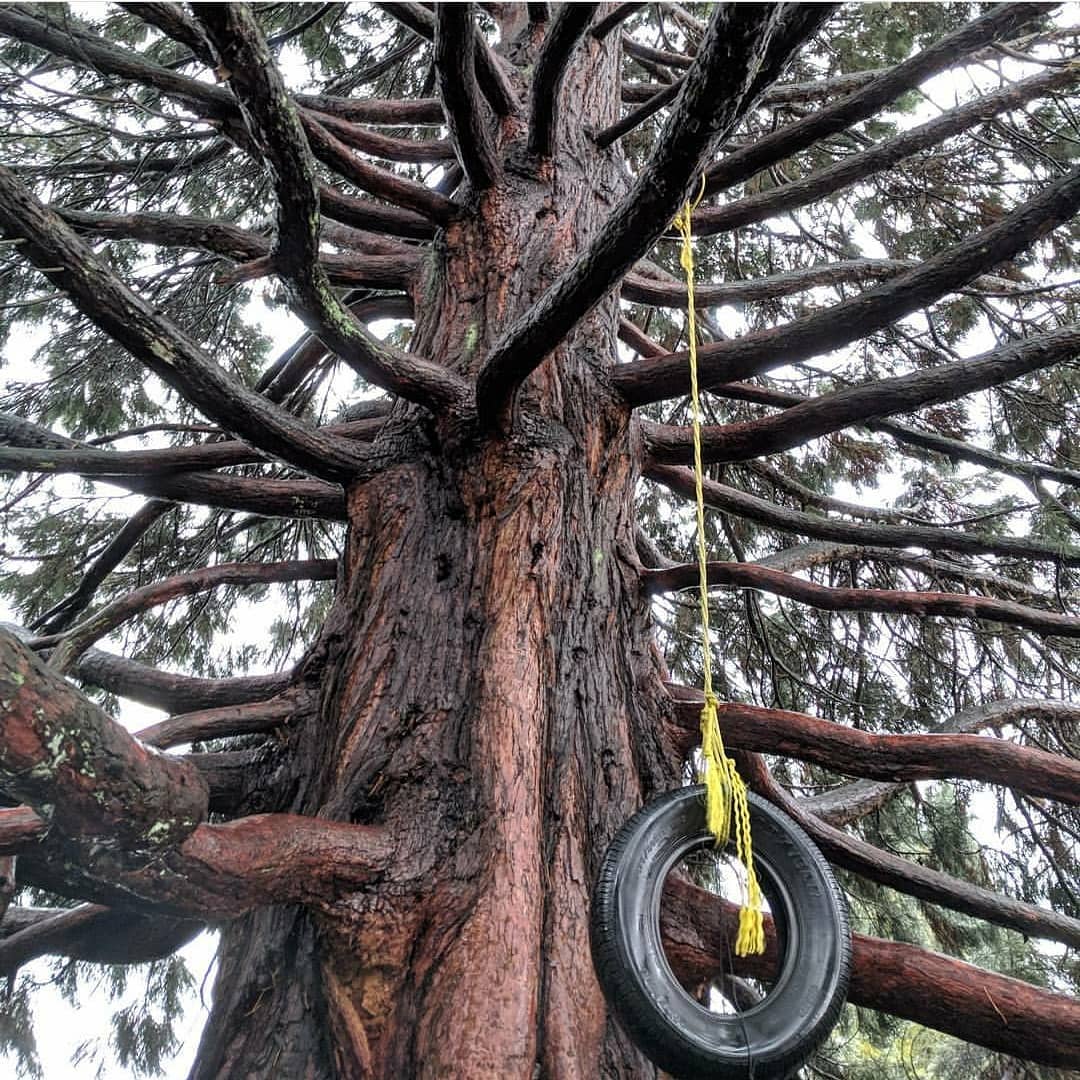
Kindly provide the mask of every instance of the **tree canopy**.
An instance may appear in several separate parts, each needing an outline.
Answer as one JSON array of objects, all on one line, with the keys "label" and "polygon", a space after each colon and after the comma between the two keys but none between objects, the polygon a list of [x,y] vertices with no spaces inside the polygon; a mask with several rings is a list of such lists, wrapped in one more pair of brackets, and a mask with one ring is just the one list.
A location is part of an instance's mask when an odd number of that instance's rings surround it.
[{"label": "tree canopy", "polygon": [[[0,1040],[35,1075],[30,961],[47,956],[72,996],[90,995],[95,970],[151,961],[150,1008],[114,1018],[112,1047],[125,1067],[152,1074],[175,1048],[171,1029],[191,982],[174,952],[207,925],[224,934],[215,1004],[193,1076],[436,1076],[437,1061],[500,1062],[498,1075],[649,1077],[650,1068],[609,1021],[590,975],[584,926],[590,876],[616,825],[646,797],[692,775],[700,706],[685,304],[673,214],[702,191],[693,215],[717,693],[724,736],[751,787],[794,816],[841,874],[857,932],[850,1007],[808,1077],[1059,1077],[1080,1066],[1080,613],[1080,224],[1080,26],[1070,4],[16,4],[0,6],[0,330],[6,344],[0,414],[0,598],[13,620],[0,635],[0,965],[7,977]],[[671,962],[688,985],[708,971],[730,913],[692,893],[670,915]],[[116,721],[127,699],[163,712],[134,738]],[[498,990],[465,989],[470,956]],[[541,957],[532,975],[513,968],[523,949]],[[519,1025],[524,1049],[497,1040]]]}]

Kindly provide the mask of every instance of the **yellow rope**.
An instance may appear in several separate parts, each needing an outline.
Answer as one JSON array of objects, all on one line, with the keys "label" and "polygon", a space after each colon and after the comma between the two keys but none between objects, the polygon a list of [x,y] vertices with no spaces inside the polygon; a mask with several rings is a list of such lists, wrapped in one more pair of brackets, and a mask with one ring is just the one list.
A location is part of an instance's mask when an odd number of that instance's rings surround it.
[{"label": "yellow rope", "polygon": [[731,758],[726,755],[717,719],[718,700],[713,692],[712,681],[706,546],[704,520],[703,474],[701,443],[701,414],[697,367],[697,342],[691,214],[703,197],[705,181],[703,174],[701,189],[693,203],[687,201],[673,222],[682,237],[680,261],[685,273],[688,298],[687,308],[696,504],[704,700],[701,718],[703,767],[699,778],[706,787],[706,825],[720,845],[726,844],[733,833],[737,855],[747,871],[746,894],[740,909],[739,929],[735,947],[736,956],[762,953],[765,947],[761,892],[754,868],[746,788]]}]

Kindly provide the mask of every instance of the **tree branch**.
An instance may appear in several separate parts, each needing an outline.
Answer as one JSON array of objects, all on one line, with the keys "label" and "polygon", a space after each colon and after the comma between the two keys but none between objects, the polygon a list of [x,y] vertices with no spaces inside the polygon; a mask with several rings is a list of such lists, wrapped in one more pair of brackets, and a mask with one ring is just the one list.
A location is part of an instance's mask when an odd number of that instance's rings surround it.
[{"label": "tree branch", "polygon": [[174,508],[177,504],[164,500],[150,499],[132,515],[85,572],[75,590],[32,622],[29,627],[48,634],[64,630],[88,605],[99,586],[133,549],[140,539],[160,518]]},{"label": "tree branch", "polygon": [[[1007,787],[1038,797],[1055,799],[1067,804],[1080,804],[1080,761],[996,738],[970,734],[878,735],[804,714],[734,702],[722,702],[718,707],[718,717],[726,744],[733,748],[788,756],[856,777],[897,782],[934,779],[964,778]],[[1002,714],[1011,720],[1033,715],[1051,715],[1066,722],[1080,723],[1080,707],[1061,702],[1009,702],[1009,708],[997,709],[977,709],[958,714],[953,720],[983,727],[1003,723]],[[700,694],[681,687],[676,697],[676,715],[693,746],[700,742],[700,713],[703,701]]]},{"label": "tree branch", "polygon": [[[0,856],[16,855],[27,847],[32,845],[47,833],[50,824],[29,806],[0,807]],[[0,882],[0,889],[4,888]]]},{"label": "tree branch", "polygon": [[[1045,636],[1080,637],[1080,618],[1026,606],[1018,603],[975,595],[934,592],[828,587],[788,574],[750,563],[708,562],[708,581],[710,586],[732,586],[759,590],[786,597],[822,610],[835,611],[875,611],[884,613],[986,620],[1025,627]],[[699,573],[697,562],[659,569],[641,570],[645,590],[651,593],[676,591],[696,587]]]},{"label": "tree branch", "polygon": [[[1080,324],[1023,339],[975,357],[855,386],[809,400],[768,417],[719,426],[704,425],[701,432],[702,460],[708,462],[745,461],[791,449],[843,428],[953,400],[1057,364],[1075,355],[1080,345]],[[685,463],[693,460],[693,438],[690,428],[648,424],[644,429],[649,458],[660,463]]]},{"label": "tree branch", "polygon": [[10,171],[0,166],[0,224],[7,235],[26,240],[18,250],[68,294],[71,300],[86,316],[209,417],[266,452],[316,476],[341,479],[354,475],[366,461],[363,452],[347,440],[321,435],[240,383],[207,356],[193,340],[123,284],[58,216],[47,209]]},{"label": "tree branch", "polygon": [[244,734],[262,733],[283,725],[308,704],[307,698],[297,690],[291,689],[269,700],[189,712],[175,715],[136,732],[136,737],[147,745],[164,750],[181,744]]},{"label": "tree branch", "polygon": [[646,6],[643,2],[629,2],[616,5],[611,11],[592,28],[591,33],[596,40],[601,41],[606,37],[608,33],[636,11]]},{"label": "tree branch", "polygon": [[338,564],[336,559],[316,559],[277,563],[243,563],[221,564],[173,576],[136,589],[110,602],[93,615],[63,634],[35,639],[28,643],[32,649],[55,647],[48,664],[58,672],[67,671],[82,653],[95,642],[129,620],[154,607],[182,597],[224,586],[245,586],[281,582],[320,580],[332,580],[336,577]]},{"label": "tree branch", "polygon": [[434,59],[440,95],[446,114],[447,123],[462,167],[473,188],[480,191],[490,188],[502,170],[482,112],[479,89],[476,81],[475,60],[477,36],[471,3],[440,5],[436,10],[434,42]]},{"label": "tree branch", "polygon": [[534,70],[530,94],[530,107],[528,149],[530,153],[543,157],[551,157],[559,110],[559,93],[570,61],[599,6],[597,3],[574,3],[561,5],[554,21],[550,24]]},{"label": "tree branch", "polygon": [[745,180],[766,167],[794,154],[823,138],[844,131],[853,124],[874,115],[885,105],[994,39],[1045,13],[1047,7],[1040,3],[1015,3],[1000,5],[948,35],[910,59],[894,66],[838,102],[815,111],[804,119],[758,139],[751,145],[727,155],[706,172],[706,193],[710,194]]},{"label": "tree branch", "polygon": [[13,908],[0,928],[0,976],[11,977],[24,964],[43,955],[57,955],[92,963],[115,964],[143,963],[170,955],[191,940],[205,928],[202,922],[143,915],[130,911],[115,911],[98,905],[86,904],[71,909]]},{"label": "tree branch", "polygon": [[976,125],[1002,112],[1019,107],[1034,99],[1074,85],[1080,80],[1080,72],[1074,66],[1065,69],[1049,71],[985,94],[971,102],[948,111],[930,121],[790,183],[722,206],[701,208],[693,216],[694,232],[700,236],[711,236],[773,217],[816,201]]},{"label": "tree branch", "polygon": [[698,55],[651,158],[628,193],[587,248],[528,312],[504,333],[482,365],[477,380],[478,412],[490,422],[500,418],[517,387],[654,243],[671,221],[690,186],[701,160],[751,106],[800,43],[832,9],[826,5],[798,7],[794,12],[766,5],[719,5],[715,10]]},{"label": "tree branch", "polygon": [[[1076,168],[992,226],[977,233],[884,284],[825,310],[784,326],[702,346],[698,351],[700,385],[705,389],[842,347],[946,295],[998,264],[1009,260],[1080,210],[1080,168]],[[614,383],[630,403],[638,405],[686,393],[689,381],[687,353],[681,352],[619,366],[613,372]]]},{"label": "tree branch", "polygon": [[[914,945],[857,934],[853,934],[853,964],[848,999],[851,1003],[895,1015],[1009,1055],[1068,1068],[1080,1058],[1080,1004],[1073,997],[1048,991]],[[700,985],[719,971],[730,972],[738,923],[738,906],[674,877],[667,886],[661,920],[665,953],[675,973],[685,985]],[[736,973],[774,977],[779,957],[771,918],[766,917],[767,952],[761,957],[736,958]]]},{"label": "tree branch", "polygon": [[744,752],[740,755],[747,765],[744,776],[749,786],[790,815],[811,837],[833,864],[906,894],[1036,937],[1059,941],[1075,948],[1080,945],[1080,921],[1051,910],[1021,902],[889,853],[829,825],[809,813],[773,779],[760,755]]},{"label": "tree branch", "polygon": [[372,337],[333,293],[318,263],[319,220],[315,168],[299,116],[286,91],[250,9],[243,5],[205,5],[196,10],[230,72],[231,85],[241,102],[246,118],[273,167],[278,206],[278,229],[274,252],[277,266],[296,297],[300,315],[314,333],[364,377],[398,395],[433,408],[464,409],[470,396],[463,380],[436,363],[390,348]]}]

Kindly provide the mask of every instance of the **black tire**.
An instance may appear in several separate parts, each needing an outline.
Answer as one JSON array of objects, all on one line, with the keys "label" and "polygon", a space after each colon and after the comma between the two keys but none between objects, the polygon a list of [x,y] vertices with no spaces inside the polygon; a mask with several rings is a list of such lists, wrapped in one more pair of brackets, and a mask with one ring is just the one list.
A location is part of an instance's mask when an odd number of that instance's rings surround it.
[{"label": "black tire", "polygon": [[783,943],[780,969],[767,995],[747,1010],[730,1016],[709,1011],[680,986],[669,966],[661,943],[659,921],[662,887],[672,868],[690,853],[716,846],[705,826],[703,787],[695,786],[672,791],[644,807],[619,830],[604,857],[592,899],[591,932],[593,963],[607,1000],[630,1037],[657,1066],[683,1080],[781,1080],[792,1075],[829,1034],[844,1004],[850,972],[851,942],[846,903],[826,861],[804,832],[786,815],[755,795],[748,795],[755,868]]}]

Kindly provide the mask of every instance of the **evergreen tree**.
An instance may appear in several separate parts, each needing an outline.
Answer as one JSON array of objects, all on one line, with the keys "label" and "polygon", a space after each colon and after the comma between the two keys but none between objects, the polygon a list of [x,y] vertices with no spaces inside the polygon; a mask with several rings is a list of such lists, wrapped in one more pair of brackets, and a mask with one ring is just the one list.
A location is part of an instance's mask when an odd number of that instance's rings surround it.
[{"label": "evergreen tree", "polygon": [[[824,1077],[1051,1077],[1080,1066],[1078,846],[1080,474],[1077,397],[1080,29],[1073,10],[1040,4],[538,4],[11,4],[0,7],[0,321],[9,357],[0,422],[4,600],[18,622],[0,634],[0,965],[7,978],[0,1038],[35,1070],[26,961],[48,955],[72,998],[88,995],[101,966],[119,987],[132,963],[149,963],[146,1005],[117,1015],[112,1035],[122,1063],[152,1074],[168,1054],[190,978],[173,953],[206,926],[222,935],[212,1008],[191,1077],[655,1077],[656,1072],[609,1016],[589,962],[587,893],[608,840],[643,800],[683,783],[694,767],[699,686],[685,304],[673,215],[703,190],[694,223],[716,674],[724,735],[751,787],[792,814],[842,874],[857,929],[849,1010],[806,1074]],[[676,974],[689,981],[722,961],[727,907],[686,884],[664,916]],[[168,714],[133,738],[115,719],[124,698]]]}]

